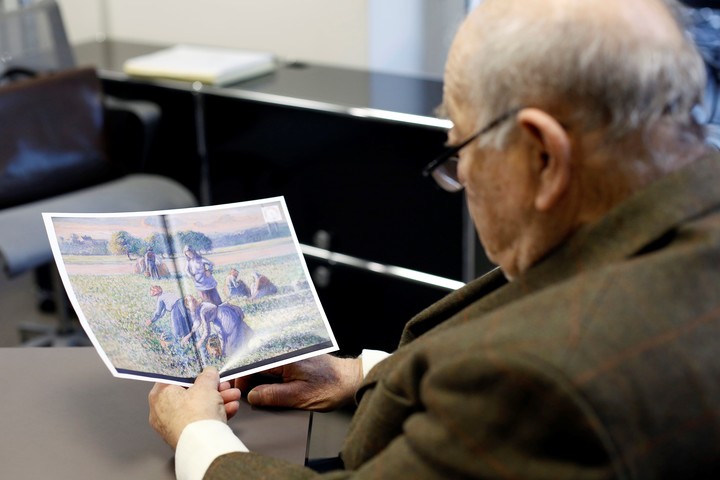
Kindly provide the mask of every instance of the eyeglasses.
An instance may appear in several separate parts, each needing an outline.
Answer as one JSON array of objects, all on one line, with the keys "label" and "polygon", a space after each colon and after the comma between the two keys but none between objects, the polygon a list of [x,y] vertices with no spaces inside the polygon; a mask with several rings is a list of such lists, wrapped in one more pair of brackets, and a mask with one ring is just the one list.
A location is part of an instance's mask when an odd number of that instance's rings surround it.
[{"label": "eyeglasses", "polygon": [[484,134],[492,130],[519,112],[523,108],[514,108],[504,113],[493,120],[470,137],[456,146],[451,146],[443,153],[437,157],[425,166],[422,172],[423,176],[431,176],[443,190],[450,192],[457,192],[462,190],[463,186],[458,179],[457,169],[459,160],[458,154],[461,150]]}]

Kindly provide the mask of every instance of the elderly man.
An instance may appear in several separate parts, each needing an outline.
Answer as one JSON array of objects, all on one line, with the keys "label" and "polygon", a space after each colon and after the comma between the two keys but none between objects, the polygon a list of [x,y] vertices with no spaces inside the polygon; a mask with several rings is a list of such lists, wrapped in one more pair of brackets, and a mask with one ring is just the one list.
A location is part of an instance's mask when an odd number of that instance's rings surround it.
[{"label": "elderly man", "polygon": [[[720,469],[720,156],[707,150],[702,130],[691,113],[704,88],[704,64],[669,10],[671,2],[659,0],[485,0],[463,23],[452,45],[446,69],[444,105],[454,125],[448,136],[451,150],[426,169],[448,190],[463,190],[484,249],[500,268],[448,296],[409,321],[393,355],[364,352],[360,359],[315,358],[274,370],[282,383],[260,385],[247,392],[249,403],[326,410],[355,400],[358,405],[342,453],[345,470],[330,473],[331,478],[541,478],[545,479],[664,478],[712,478]],[[215,371],[206,371],[189,390],[159,384],[150,392],[151,423],[176,450],[176,468],[181,478],[311,478],[317,472],[248,452],[222,421],[237,411],[238,390],[218,381]]]}]

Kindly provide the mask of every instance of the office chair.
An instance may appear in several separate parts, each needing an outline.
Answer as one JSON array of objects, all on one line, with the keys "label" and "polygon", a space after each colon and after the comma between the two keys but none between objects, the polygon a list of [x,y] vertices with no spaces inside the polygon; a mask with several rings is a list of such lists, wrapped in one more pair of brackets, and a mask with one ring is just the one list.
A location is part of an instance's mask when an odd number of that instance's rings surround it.
[{"label": "office chair", "polygon": [[715,0],[681,0],[686,7],[683,12],[686,22],[688,32],[695,42],[705,62],[707,74],[707,83],[702,107],[698,111],[699,118],[706,125],[708,136],[708,144],[720,150],[720,4]]},{"label": "office chair", "polygon": [[712,68],[708,67],[708,80],[704,100],[707,118],[706,123],[708,143],[720,151],[720,68]]},{"label": "office chair", "polygon": [[[168,177],[143,173],[148,149],[154,129],[161,115],[159,108],[150,102],[112,99],[102,94],[100,81],[94,68],[77,69],[58,5],[54,0],[41,0],[9,9],[0,5],[0,75],[16,72],[39,76],[33,79],[10,74],[7,84],[0,85],[0,116],[5,116],[3,136],[0,140],[0,224],[0,258],[5,274],[11,278],[30,271],[35,271],[38,287],[51,288],[60,324],[50,329],[21,325],[21,335],[32,332],[43,334],[30,341],[28,345],[50,345],[62,340],[64,332],[73,331],[69,308],[55,268],[41,212],[89,212],[140,211],[189,207],[198,205],[194,195],[182,185]],[[61,84],[69,93],[53,94],[49,89]],[[27,148],[28,138],[34,142],[33,148]],[[71,99],[78,100],[70,107]]]}]

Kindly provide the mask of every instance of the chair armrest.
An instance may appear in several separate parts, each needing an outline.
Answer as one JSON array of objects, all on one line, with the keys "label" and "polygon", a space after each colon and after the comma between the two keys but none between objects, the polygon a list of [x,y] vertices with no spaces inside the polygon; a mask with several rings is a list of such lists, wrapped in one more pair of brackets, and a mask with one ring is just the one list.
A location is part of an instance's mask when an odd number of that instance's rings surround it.
[{"label": "chair armrest", "polygon": [[146,174],[136,174],[59,196],[6,209],[0,210],[0,254],[0,265],[9,278],[38,267],[52,260],[52,252],[47,236],[42,216],[42,212],[114,212],[164,210],[197,206],[197,201],[192,193],[181,184],[165,176]]}]

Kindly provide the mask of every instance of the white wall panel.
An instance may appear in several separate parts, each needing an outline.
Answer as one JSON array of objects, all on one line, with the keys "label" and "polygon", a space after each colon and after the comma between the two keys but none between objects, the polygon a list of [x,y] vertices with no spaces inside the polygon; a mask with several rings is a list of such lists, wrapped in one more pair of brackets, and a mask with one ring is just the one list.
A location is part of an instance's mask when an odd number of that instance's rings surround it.
[{"label": "white wall panel", "polygon": [[318,63],[361,67],[367,67],[368,59],[366,0],[101,0],[59,0],[63,9],[71,39],[75,42],[95,38],[103,31],[103,4],[107,9],[107,35],[113,39],[167,44],[190,43],[270,51],[282,57]]},{"label": "white wall panel", "polygon": [[273,52],[282,57],[315,63],[371,69],[388,72],[440,78],[450,41],[465,11],[467,0],[58,0],[63,10],[68,31],[73,43],[100,38],[105,34],[114,39],[164,44],[187,43],[223,46]]}]

